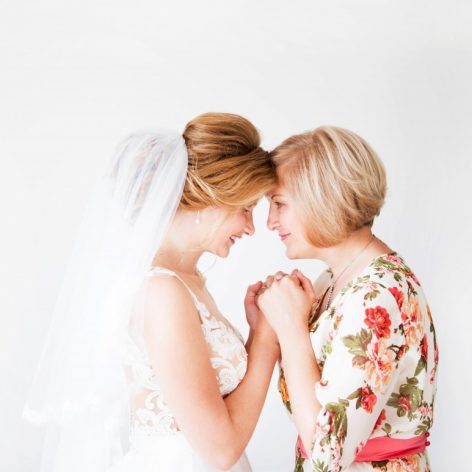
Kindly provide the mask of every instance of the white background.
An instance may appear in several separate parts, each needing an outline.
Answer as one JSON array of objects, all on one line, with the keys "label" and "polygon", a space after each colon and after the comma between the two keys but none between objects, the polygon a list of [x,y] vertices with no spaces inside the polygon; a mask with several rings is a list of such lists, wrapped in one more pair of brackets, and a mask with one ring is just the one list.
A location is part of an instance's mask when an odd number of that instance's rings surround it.
[{"label": "white background", "polygon": [[[359,0],[339,1],[170,1],[30,1],[2,2],[0,18],[0,189],[1,241],[0,288],[0,470],[7,472],[37,471],[41,434],[20,420],[20,413],[44,338],[55,299],[88,191],[118,141],[135,128],[161,126],[182,130],[187,120],[204,111],[228,111],[245,115],[263,132],[263,145],[270,149],[287,136],[326,123],[351,128],[369,141],[386,163],[389,181],[388,201],[374,228],[377,234],[405,257],[422,281],[433,311],[440,345],[439,387],[430,454],[433,471],[467,470],[471,423],[470,334],[472,328],[470,304],[471,198],[472,14],[467,2]],[[288,261],[277,238],[265,229],[266,203],[262,202],[256,212],[257,235],[238,243],[228,260],[220,260],[206,273],[212,290],[223,311],[245,332],[242,300],[246,285],[278,269],[301,268],[314,277],[323,269],[320,263]],[[285,415],[274,384],[248,451],[255,471],[287,471],[293,469],[294,430]]]}]

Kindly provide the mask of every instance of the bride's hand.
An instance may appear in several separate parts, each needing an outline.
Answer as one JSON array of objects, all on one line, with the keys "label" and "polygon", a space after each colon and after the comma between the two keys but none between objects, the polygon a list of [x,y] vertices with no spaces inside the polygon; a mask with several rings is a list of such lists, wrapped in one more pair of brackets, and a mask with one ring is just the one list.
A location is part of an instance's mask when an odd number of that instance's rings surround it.
[{"label": "bride's hand", "polygon": [[262,281],[258,281],[248,287],[244,301],[245,312],[247,321],[251,330],[254,331],[256,328],[258,317],[260,313],[260,310],[257,304],[257,296],[263,285]]},{"label": "bride's hand", "polygon": [[279,272],[273,277],[269,284],[266,283],[267,287],[259,297],[258,301],[258,305],[272,327],[276,332],[279,338],[283,335],[294,330],[301,330],[306,331],[308,328],[308,321],[311,311],[312,306],[316,299],[311,282],[300,272],[295,270],[290,275]]},{"label": "bride's hand", "polygon": [[257,331],[259,336],[270,343],[278,343],[277,336],[261,311],[258,304],[258,298],[261,293],[263,293],[265,284],[260,281],[249,286],[247,290],[244,302],[247,322],[248,322],[250,329],[250,339]]}]

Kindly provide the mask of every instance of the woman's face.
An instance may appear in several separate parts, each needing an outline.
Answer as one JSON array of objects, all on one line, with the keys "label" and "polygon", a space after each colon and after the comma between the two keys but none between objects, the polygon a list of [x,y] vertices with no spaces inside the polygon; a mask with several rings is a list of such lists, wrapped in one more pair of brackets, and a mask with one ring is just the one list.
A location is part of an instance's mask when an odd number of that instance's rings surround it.
[{"label": "woman's face", "polygon": [[282,181],[273,192],[269,196],[269,213],[267,223],[269,229],[278,232],[282,242],[286,247],[286,254],[288,258],[293,259],[312,257],[313,247],[306,239],[303,223],[299,215],[294,198]]},{"label": "woman's face", "polygon": [[246,207],[242,207],[237,210],[229,212],[225,209],[211,207],[202,211],[202,223],[207,222],[210,235],[204,249],[220,257],[227,257],[233,245],[244,235],[253,235],[255,231],[253,220],[253,210],[255,204]]}]

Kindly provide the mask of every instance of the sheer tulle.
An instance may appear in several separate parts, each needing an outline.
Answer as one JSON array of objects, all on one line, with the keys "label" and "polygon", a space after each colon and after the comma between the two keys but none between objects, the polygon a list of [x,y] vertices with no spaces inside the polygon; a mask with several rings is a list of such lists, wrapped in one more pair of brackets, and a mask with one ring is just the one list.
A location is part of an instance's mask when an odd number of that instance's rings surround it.
[{"label": "sheer tulle", "polygon": [[[217,470],[202,462],[192,449],[182,434],[164,437],[156,437],[145,435],[133,434],[131,441],[131,448],[128,454],[124,457],[111,468],[108,472],[154,472],[158,471],[173,472],[191,471],[192,472],[217,472]],[[231,468],[230,472],[248,472],[252,471],[247,458],[244,454],[235,465]]]},{"label": "sheer tulle", "polygon": [[185,143],[181,135],[165,132],[133,134],[119,146],[108,168],[97,184],[91,197],[54,311],[52,324],[23,415],[31,421],[48,425],[41,467],[43,472],[103,472],[128,449],[130,411],[127,379],[123,366],[129,339],[128,327],[132,316],[139,319],[140,289],[156,252],[180,202],[187,171],[188,160]]}]

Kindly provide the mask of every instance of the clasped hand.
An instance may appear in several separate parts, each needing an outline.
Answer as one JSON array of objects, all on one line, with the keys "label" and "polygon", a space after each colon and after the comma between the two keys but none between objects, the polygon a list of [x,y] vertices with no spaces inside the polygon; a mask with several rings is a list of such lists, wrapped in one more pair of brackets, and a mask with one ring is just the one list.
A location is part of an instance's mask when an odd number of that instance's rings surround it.
[{"label": "clasped hand", "polygon": [[279,271],[272,276],[268,276],[264,283],[259,281],[248,288],[245,301],[246,315],[251,329],[263,328],[266,321],[275,332],[278,338],[286,334],[301,331],[308,331],[308,320],[316,297],[310,280],[298,270],[294,270],[290,275]]}]

